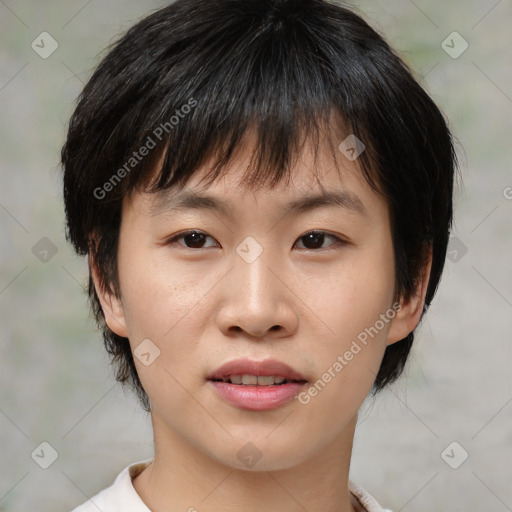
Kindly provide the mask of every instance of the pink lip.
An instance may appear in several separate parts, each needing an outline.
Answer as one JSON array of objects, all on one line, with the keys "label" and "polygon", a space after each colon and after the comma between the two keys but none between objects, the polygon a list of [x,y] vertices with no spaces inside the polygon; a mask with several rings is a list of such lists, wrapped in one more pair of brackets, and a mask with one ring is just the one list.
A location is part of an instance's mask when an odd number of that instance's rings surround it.
[{"label": "pink lip", "polygon": [[[307,383],[305,377],[286,364],[273,359],[269,359],[262,361],[257,361],[246,359],[238,359],[226,363],[209,375],[208,380],[219,395],[229,403],[239,408],[257,411],[271,410],[284,405],[294,399]],[[281,376],[287,380],[299,382],[289,382],[284,384],[269,386],[243,385],[221,382],[214,379],[222,379],[231,375],[243,375],[245,374],[260,376]]]},{"label": "pink lip", "polygon": [[212,385],[222,398],[232,405],[244,409],[256,411],[262,411],[274,409],[284,405],[292,400],[299,394],[306,383],[292,382],[284,384],[272,386],[240,385],[215,381],[208,381]]}]

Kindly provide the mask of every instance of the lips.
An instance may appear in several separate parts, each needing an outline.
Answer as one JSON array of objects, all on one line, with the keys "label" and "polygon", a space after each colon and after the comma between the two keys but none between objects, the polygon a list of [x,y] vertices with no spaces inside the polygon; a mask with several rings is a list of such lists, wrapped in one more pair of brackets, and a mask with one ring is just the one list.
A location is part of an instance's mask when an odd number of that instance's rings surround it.
[{"label": "lips", "polygon": [[276,384],[284,381],[305,383],[308,380],[303,375],[288,365],[275,359],[268,359],[261,361],[252,360],[245,358],[230,361],[224,364],[213,372],[207,378],[207,380],[229,382],[234,375],[233,382],[242,383],[240,377],[246,376],[246,382],[248,376],[261,377],[275,377]]},{"label": "lips", "polygon": [[267,359],[263,361],[258,361],[247,359],[238,359],[227,362],[208,376],[208,384],[220,398],[229,404],[239,409],[262,412],[282,407],[293,402],[293,400],[308,383],[307,379],[300,373],[286,364],[274,359]]}]

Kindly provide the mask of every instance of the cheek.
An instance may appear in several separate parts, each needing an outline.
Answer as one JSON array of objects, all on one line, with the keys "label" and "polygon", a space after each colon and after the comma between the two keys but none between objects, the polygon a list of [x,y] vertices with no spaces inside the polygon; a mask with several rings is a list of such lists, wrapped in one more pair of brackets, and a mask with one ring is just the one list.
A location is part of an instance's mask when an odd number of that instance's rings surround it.
[{"label": "cheek", "polygon": [[373,325],[392,305],[394,286],[394,267],[391,253],[387,251],[362,251],[351,258],[344,261],[319,280],[314,281],[316,286],[308,286],[306,293],[307,301],[324,324],[326,336],[330,345],[333,336],[341,341],[354,338],[364,329]]},{"label": "cheek", "polygon": [[122,284],[123,308],[125,313],[128,329],[132,335],[150,337],[161,339],[171,335],[175,327],[181,325],[208,290],[208,279],[203,279],[195,273],[189,272],[180,265],[171,265],[161,257],[149,256],[140,252],[134,251],[119,262],[120,280]]},{"label": "cheek", "polygon": [[[208,293],[221,277],[208,272],[199,272],[186,269],[187,265],[169,265],[169,261],[155,255],[151,257],[133,250],[119,262],[120,280],[122,284],[123,307],[131,346],[140,379],[149,393],[155,382],[160,387],[160,379],[166,378],[165,371],[181,380],[187,375],[183,368],[192,368],[197,366],[197,358],[200,353],[200,341],[203,337],[205,325],[211,319],[205,310]],[[155,345],[158,356],[153,365],[147,366],[137,359],[137,348],[147,338]],[[167,384],[170,392],[179,385],[171,379]]]},{"label": "cheek", "polygon": [[[155,260],[151,261],[134,251],[119,264],[120,280],[123,285],[122,289],[123,305],[130,344],[136,368],[143,387],[149,395],[153,409],[158,410],[163,406],[193,412],[194,404],[189,395],[183,391],[183,386],[187,387],[187,372],[183,369],[197,367],[198,344],[201,337],[201,299],[207,291],[201,283],[205,282],[187,275],[181,267],[179,272],[168,265],[164,265]],[[150,353],[146,358],[142,355]]]},{"label": "cheek", "polygon": [[[348,263],[342,265],[321,280],[317,288],[308,287],[309,304],[314,304],[314,311],[319,313],[321,335],[315,337],[314,351],[317,359],[318,372],[321,376],[315,391],[311,389],[313,395],[322,395],[317,404],[324,403],[328,408],[330,403],[336,403],[341,407],[348,407],[361,402],[369,391],[377,374],[387,343],[387,335],[395,312],[392,308],[395,275],[391,246],[384,243],[373,251],[363,251]],[[308,401],[308,395],[303,400]]]}]

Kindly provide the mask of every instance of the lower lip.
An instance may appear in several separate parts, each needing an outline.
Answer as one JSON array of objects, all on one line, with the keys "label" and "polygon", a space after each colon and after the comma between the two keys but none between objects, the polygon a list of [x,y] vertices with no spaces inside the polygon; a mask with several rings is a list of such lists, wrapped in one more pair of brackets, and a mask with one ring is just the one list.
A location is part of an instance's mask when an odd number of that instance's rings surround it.
[{"label": "lower lip", "polygon": [[294,399],[300,392],[307,383],[289,383],[278,385],[267,386],[247,385],[240,385],[216,381],[209,381],[214,387],[217,392],[229,403],[239,408],[257,411],[271,410],[282,406]]}]

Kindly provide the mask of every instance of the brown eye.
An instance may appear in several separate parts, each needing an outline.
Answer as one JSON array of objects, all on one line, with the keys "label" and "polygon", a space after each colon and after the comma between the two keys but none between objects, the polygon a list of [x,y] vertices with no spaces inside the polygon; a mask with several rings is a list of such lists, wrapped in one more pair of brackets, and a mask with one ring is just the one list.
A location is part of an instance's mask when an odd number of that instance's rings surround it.
[{"label": "brown eye", "polygon": [[[328,248],[345,243],[341,238],[323,231],[312,231],[300,237],[298,240],[302,241],[304,246],[298,248],[309,250],[327,249]],[[205,246],[205,242],[207,238],[214,239],[205,233],[197,230],[188,230],[190,231],[181,232],[174,236],[165,243],[168,245],[172,245],[176,243],[180,240],[183,240],[183,243],[179,243],[182,247],[190,249],[200,249],[204,248],[215,247],[215,245]],[[325,246],[324,246],[326,239],[331,239],[335,242]]]},{"label": "brown eye", "polygon": [[191,231],[183,232],[178,234],[174,236],[169,240],[167,242],[168,245],[171,245],[181,239],[183,239],[185,245],[179,244],[186,248],[195,249],[199,249],[203,248],[206,237],[213,239],[204,233],[196,230]]},{"label": "brown eye", "polygon": [[[329,234],[323,231],[312,231],[300,237],[299,240],[303,240],[305,247],[303,248],[312,250],[330,247],[344,242],[340,238]],[[322,247],[323,243],[324,243],[326,238],[332,238],[336,242],[326,247]]]}]

